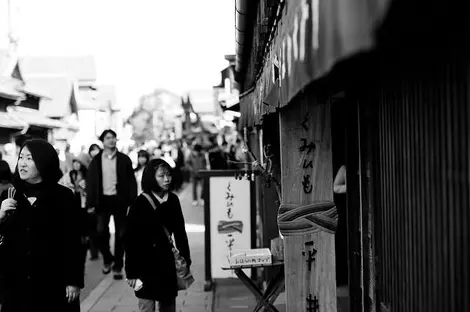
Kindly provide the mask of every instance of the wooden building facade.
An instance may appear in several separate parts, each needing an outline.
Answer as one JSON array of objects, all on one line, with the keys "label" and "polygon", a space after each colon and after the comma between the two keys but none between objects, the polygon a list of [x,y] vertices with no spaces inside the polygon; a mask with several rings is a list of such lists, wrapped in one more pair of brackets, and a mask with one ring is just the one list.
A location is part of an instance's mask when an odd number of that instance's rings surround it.
[{"label": "wooden building facade", "polygon": [[[283,237],[286,279],[287,311],[470,311],[470,302],[466,294],[470,289],[468,229],[470,190],[469,108],[470,54],[461,41],[468,29],[457,5],[406,4],[402,1],[285,1],[275,2],[266,0],[250,5],[237,0],[237,9],[251,20],[244,32],[244,44],[237,61],[238,79],[242,87],[240,128],[246,132],[250,150],[256,151],[263,165],[269,164],[280,182],[281,195],[260,180],[257,185],[258,208],[263,224],[263,248],[280,231]],[[341,165],[346,167],[347,192],[344,196],[333,194],[333,181]],[[444,40],[438,49],[431,49],[436,37]],[[258,31],[264,24],[270,31]]]}]

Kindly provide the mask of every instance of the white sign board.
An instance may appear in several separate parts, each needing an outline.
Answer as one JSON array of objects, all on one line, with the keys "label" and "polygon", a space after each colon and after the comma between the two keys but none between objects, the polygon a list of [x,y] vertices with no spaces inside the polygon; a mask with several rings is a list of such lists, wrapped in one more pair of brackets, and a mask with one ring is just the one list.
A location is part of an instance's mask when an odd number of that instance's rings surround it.
[{"label": "white sign board", "polygon": [[[209,177],[210,193],[210,224],[211,258],[211,269],[212,279],[237,277],[231,270],[222,270],[221,267],[229,265],[228,256],[229,251],[240,249],[251,249],[251,204],[250,181],[246,180],[237,180],[233,177]],[[251,270],[245,270],[246,274],[251,277]]]}]

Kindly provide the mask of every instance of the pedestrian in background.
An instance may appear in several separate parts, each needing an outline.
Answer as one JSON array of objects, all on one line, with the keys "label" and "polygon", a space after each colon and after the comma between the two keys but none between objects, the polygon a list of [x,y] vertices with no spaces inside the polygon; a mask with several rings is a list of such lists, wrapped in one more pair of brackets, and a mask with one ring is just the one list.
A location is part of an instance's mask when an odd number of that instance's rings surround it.
[{"label": "pedestrian in background", "polygon": [[172,157],[175,163],[175,166],[172,171],[173,181],[173,186],[175,191],[180,191],[183,185],[184,179],[183,172],[185,164],[184,155],[180,145],[182,144],[178,141],[172,144]]},{"label": "pedestrian in background", "polygon": [[100,146],[98,144],[94,143],[90,145],[88,153],[91,158],[94,158],[101,150]]},{"label": "pedestrian in background", "polygon": [[[199,170],[204,170],[208,169],[207,158],[205,152],[200,144],[195,144],[193,150],[189,155],[186,163],[191,175],[192,188],[193,188],[192,192],[193,196],[193,205],[195,206],[202,203],[202,199],[204,196],[204,190],[203,186],[202,179],[199,173]],[[201,189],[201,193],[199,198],[198,189],[199,185]]]},{"label": "pedestrian in background", "polygon": [[149,162],[150,158],[150,154],[145,150],[139,150],[137,157],[137,166],[135,167],[134,172],[136,178],[137,186],[137,194],[140,194],[142,191],[141,183],[142,179],[142,175],[145,167],[148,162]]},{"label": "pedestrian in background", "polygon": [[63,176],[60,183],[73,191],[78,205],[81,207],[81,216],[84,227],[82,230],[82,235],[85,247],[83,256],[85,260],[88,248],[90,251],[90,260],[94,260],[98,259],[98,242],[95,217],[93,209],[88,209],[86,199],[86,180],[88,169],[91,159],[89,155],[85,153],[82,153],[72,159],[72,169]]},{"label": "pedestrian in background", "polygon": [[9,164],[4,160],[0,160],[0,194],[2,194],[4,190],[5,190],[12,186],[11,183],[12,175]]},{"label": "pedestrian in background", "polygon": [[12,183],[15,188],[3,193],[0,214],[0,235],[1,239],[0,252],[1,264],[0,268],[5,290],[1,312],[17,311],[26,312],[41,310],[56,311],[79,311],[79,294],[84,282],[84,266],[81,258],[82,250],[78,219],[79,210],[72,191],[57,183],[62,175],[59,165],[59,159],[54,147],[44,140],[34,139],[26,142],[21,149]]},{"label": "pedestrian in background", "polygon": [[209,138],[211,144],[208,151],[208,155],[210,168],[212,170],[224,170],[228,169],[227,158],[227,157],[225,153],[219,145],[217,141],[217,136],[213,136]]},{"label": "pedestrian in background", "polygon": [[[150,161],[144,170],[142,184],[143,192],[149,196],[156,207],[155,210],[144,194],[140,194],[130,208],[128,218],[128,229],[126,237],[126,273],[128,284],[133,288],[138,299],[139,311],[144,312],[155,312],[157,300],[160,312],[176,312],[175,299],[178,293],[174,253],[164,228],[166,228],[170,235],[174,235],[176,247],[187,262],[189,270],[191,263],[190,252],[184,219],[179,199],[175,194],[171,192],[172,172],[170,165],[161,159],[155,159]],[[142,283],[141,288],[136,290],[138,281]]]},{"label": "pedestrian in background", "polygon": [[[11,183],[12,175],[9,164],[5,161],[4,160],[0,160],[0,196],[7,190],[13,186]],[[3,300],[3,296],[5,292],[4,276],[3,276],[1,267],[3,266],[2,259],[1,260],[2,255],[0,253],[0,311],[2,311],[1,307],[2,305]],[[0,242],[0,251],[2,247]]]},{"label": "pedestrian in background", "polygon": [[[128,156],[118,151],[116,147],[117,141],[117,135],[113,130],[107,129],[101,134],[100,139],[103,143],[104,149],[97,154],[92,160],[88,171],[86,183],[87,205],[95,209],[97,220],[97,227],[99,244],[99,248],[103,258],[103,264],[102,273],[107,274],[112,270],[115,279],[123,279],[122,273],[124,253],[123,240],[125,232],[126,222],[126,216],[128,208],[137,195],[137,185],[131,160]],[[113,217],[115,230],[114,247],[114,257],[110,252],[110,235],[109,224],[111,215]]]}]

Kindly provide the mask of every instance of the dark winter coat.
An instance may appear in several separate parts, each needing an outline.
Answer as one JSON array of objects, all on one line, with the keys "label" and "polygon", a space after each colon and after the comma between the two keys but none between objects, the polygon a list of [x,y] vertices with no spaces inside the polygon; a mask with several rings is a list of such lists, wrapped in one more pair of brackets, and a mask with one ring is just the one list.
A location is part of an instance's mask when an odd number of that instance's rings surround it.
[{"label": "dark winter coat", "polygon": [[228,169],[228,166],[225,153],[217,146],[215,146],[208,150],[209,160],[209,162],[211,170],[224,170]]},{"label": "dark winter coat", "polygon": [[125,245],[126,251],[126,275],[128,279],[140,278],[143,283],[142,289],[136,292],[136,297],[155,300],[167,300],[177,296],[176,270],[171,246],[161,224],[165,226],[169,232],[174,234],[174,238],[177,248],[190,266],[191,262],[190,253],[184,218],[178,197],[174,193],[169,193],[168,200],[161,204],[152,196],[157,207],[155,211],[144,195],[140,195],[131,206],[128,216],[128,228]]},{"label": "dark winter coat", "polygon": [[[117,182],[116,189],[118,198],[118,202],[122,204],[124,208],[129,207],[137,195],[137,185],[131,160],[128,156],[120,152],[117,152],[116,157]],[[102,151],[94,157],[90,164],[88,170],[86,183],[87,203],[87,207],[94,207],[98,212],[100,208],[101,199],[103,195],[102,176],[102,157],[103,151]]]},{"label": "dark winter coat", "polygon": [[[65,304],[65,290],[68,285],[80,287],[84,287],[84,267],[81,240],[77,218],[80,209],[75,200],[72,191],[61,185],[56,184],[45,186],[32,206],[22,192],[17,191],[14,198],[18,202],[16,210],[0,223],[0,233],[3,237],[3,243],[0,247],[0,269],[4,291],[2,312],[26,312],[42,310],[55,311],[66,311]],[[3,192],[1,201],[7,197],[7,192]]]}]

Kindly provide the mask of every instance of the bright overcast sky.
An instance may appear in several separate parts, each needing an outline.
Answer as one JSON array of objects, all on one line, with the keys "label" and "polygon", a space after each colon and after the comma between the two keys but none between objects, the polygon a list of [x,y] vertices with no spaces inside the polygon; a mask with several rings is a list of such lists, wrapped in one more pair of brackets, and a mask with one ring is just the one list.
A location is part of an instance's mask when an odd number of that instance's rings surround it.
[{"label": "bright overcast sky", "polygon": [[[140,95],[150,92],[155,88],[164,88],[180,93],[190,89],[209,89],[220,81],[220,71],[227,65],[224,54],[233,54],[235,50],[234,27],[234,0],[46,0],[10,0],[20,8],[15,24],[20,36],[19,51],[21,55],[70,55],[91,54],[95,56],[97,67],[98,83],[108,83],[116,85],[119,104],[126,114],[135,105]],[[0,0],[0,44],[0,48],[4,48],[6,40],[6,4],[8,0]]]}]

